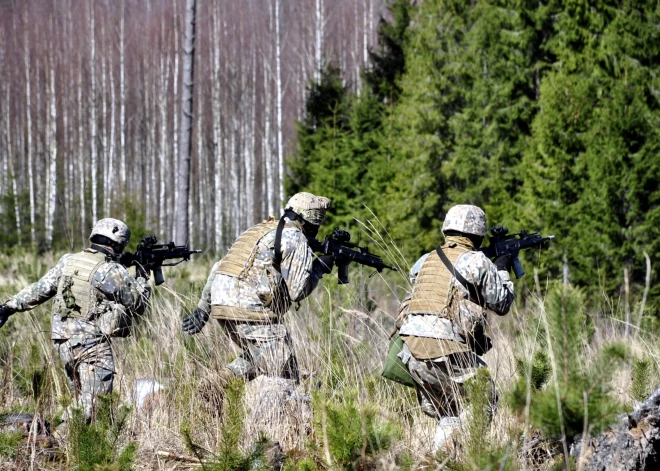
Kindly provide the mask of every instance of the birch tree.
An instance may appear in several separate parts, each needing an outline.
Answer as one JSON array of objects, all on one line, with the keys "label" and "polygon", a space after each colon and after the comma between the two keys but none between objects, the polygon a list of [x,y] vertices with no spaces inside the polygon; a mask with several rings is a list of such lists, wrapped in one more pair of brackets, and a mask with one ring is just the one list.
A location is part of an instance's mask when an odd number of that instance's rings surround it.
[{"label": "birch tree", "polygon": [[192,148],[193,101],[194,69],[196,0],[186,0],[186,18],[184,43],[182,104],[181,125],[181,133],[178,164],[178,197],[175,210],[175,240],[180,244],[186,244],[188,240],[188,211],[190,180],[190,164]]},{"label": "birch tree", "polygon": [[96,63],[95,44],[95,25],[94,2],[90,2],[89,7],[89,32],[90,54],[89,69],[90,73],[89,114],[90,143],[92,199],[91,206],[92,220],[94,224],[98,220],[97,215],[97,199],[98,195],[97,178],[97,138],[98,132],[97,128],[96,105],[96,80],[95,67]]}]

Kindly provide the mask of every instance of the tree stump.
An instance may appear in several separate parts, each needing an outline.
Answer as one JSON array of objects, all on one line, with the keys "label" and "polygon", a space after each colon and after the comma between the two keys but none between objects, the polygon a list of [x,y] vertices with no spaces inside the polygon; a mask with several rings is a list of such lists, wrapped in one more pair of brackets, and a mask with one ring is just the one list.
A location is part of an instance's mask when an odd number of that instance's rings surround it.
[{"label": "tree stump", "polygon": [[660,470],[660,387],[634,411],[628,415],[622,416],[618,424],[610,430],[585,442],[579,441],[571,453],[578,461],[578,468],[586,471]]}]

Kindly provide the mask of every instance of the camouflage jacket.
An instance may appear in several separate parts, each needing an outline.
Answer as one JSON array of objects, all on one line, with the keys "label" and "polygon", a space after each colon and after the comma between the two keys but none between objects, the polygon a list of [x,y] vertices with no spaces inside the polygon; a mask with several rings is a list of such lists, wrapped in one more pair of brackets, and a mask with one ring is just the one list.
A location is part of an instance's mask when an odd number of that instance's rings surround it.
[{"label": "camouflage jacket", "polygon": [[[485,302],[485,307],[500,315],[505,315],[509,310],[513,302],[514,295],[513,284],[507,271],[498,271],[497,267],[482,253],[475,250],[466,238],[449,236],[446,241],[454,241],[472,250],[461,255],[455,264],[455,268],[466,280],[475,284]],[[459,341],[464,342],[463,333],[448,319],[440,318],[436,315],[408,315],[402,323],[400,330],[400,335],[406,335]],[[458,295],[457,310],[459,319],[474,319],[476,323],[485,323],[485,310],[469,300],[469,291],[452,276],[449,289],[455,289]],[[431,253],[426,253],[413,266],[410,271],[410,280],[413,285],[424,262]]]},{"label": "camouflage jacket", "polygon": [[[58,312],[58,303],[54,304],[52,322],[52,339],[81,339],[112,334],[118,315],[133,316],[141,314],[147,305],[152,291],[147,279],[132,277],[125,267],[113,261],[108,261],[101,265],[95,273],[91,283],[98,295],[90,301],[90,317],[86,319],[67,317]],[[57,293],[63,270],[73,254],[66,254],[58,262],[55,267],[48,271],[41,279],[22,290],[5,304],[19,312],[30,310],[54,297]],[[84,249],[89,253],[96,253],[91,249]]]},{"label": "camouflage jacket", "polygon": [[253,264],[244,277],[239,278],[217,273],[219,262],[214,265],[203,290],[197,307],[209,313],[212,305],[237,307],[253,310],[263,310],[269,299],[274,299],[272,306],[276,306],[276,315],[282,315],[289,309],[291,304],[307,297],[316,287],[322,276],[321,268],[308,244],[305,236],[299,229],[288,227],[282,231],[281,247],[282,253],[281,271],[276,270],[273,265],[274,260],[275,230],[269,232],[260,240],[257,254]]}]

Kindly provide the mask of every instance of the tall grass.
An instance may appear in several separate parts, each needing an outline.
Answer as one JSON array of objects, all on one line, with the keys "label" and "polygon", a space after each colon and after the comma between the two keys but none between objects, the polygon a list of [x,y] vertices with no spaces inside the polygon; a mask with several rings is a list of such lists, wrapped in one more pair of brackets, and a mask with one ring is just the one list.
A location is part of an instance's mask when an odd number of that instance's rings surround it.
[{"label": "tall grass", "polygon": [[[562,462],[561,439],[538,424],[534,407],[542,393],[557,397],[552,388],[557,378],[564,378],[565,368],[547,352],[549,326],[547,322],[548,300],[531,293],[517,293],[516,305],[508,317],[489,316],[494,349],[485,356],[501,400],[491,422],[468,422],[453,456],[431,456],[435,422],[421,413],[413,390],[379,378],[399,301],[410,288],[407,278],[407,263],[386,236],[378,238],[379,252],[402,268],[400,272],[372,276],[368,268],[352,267],[350,285],[338,286],[335,277],[326,277],[312,296],[286,315],[303,378],[296,390],[302,398],[310,398],[312,419],[303,417],[294,437],[271,436],[267,438],[295,444],[295,449],[284,450],[285,469],[346,469],[371,467],[414,469],[423,463],[462,469],[482,469],[497,461],[502,469],[534,469]],[[117,442],[118,450],[135,443],[135,466],[150,469],[164,464],[158,450],[193,457],[192,443],[203,461],[216,464],[224,459],[238,464],[244,457],[258,457],[259,435],[246,436],[245,427],[228,442],[226,427],[229,416],[236,427],[250,418],[251,397],[258,393],[247,383],[241,401],[230,400],[214,387],[216,372],[233,358],[237,351],[215,322],[209,322],[202,332],[192,338],[181,334],[181,318],[194,308],[213,261],[201,258],[165,272],[167,283],[154,289],[151,309],[135,327],[131,337],[114,341],[117,369],[114,389],[123,404],[133,404]],[[15,314],[0,332],[0,413],[13,411],[40,412],[55,423],[72,396],[59,363],[53,355],[49,340],[50,302],[32,312]],[[610,365],[612,376],[604,379],[607,398],[629,405],[656,385],[660,344],[654,332],[642,332],[625,340],[629,354],[621,364]],[[621,309],[611,309],[607,314],[585,310],[587,335],[578,347],[580,368],[595,368],[611,341],[623,338],[624,328],[620,317]],[[0,256],[0,295],[14,293],[39,277],[58,260],[53,254],[39,258],[27,252]],[[132,401],[136,379],[154,379],[164,388],[138,408]],[[232,409],[241,408],[239,417],[226,415],[228,402]],[[59,467],[43,461],[36,466],[45,469]],[[275,427],[264,432],[278,435]],[[639,359],[633,372],[633,358]]]}]

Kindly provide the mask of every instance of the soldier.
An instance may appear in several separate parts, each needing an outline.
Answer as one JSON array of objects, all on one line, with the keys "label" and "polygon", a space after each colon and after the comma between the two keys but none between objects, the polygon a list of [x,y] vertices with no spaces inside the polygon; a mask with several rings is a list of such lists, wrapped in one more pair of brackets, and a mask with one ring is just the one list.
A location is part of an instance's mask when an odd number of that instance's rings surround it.
[{"label": "soldier", "polygon": [[[485,332],[487,308],[502,316],[508,313],[514,297],[513,285],[509,277],[511,259],[508,255],[497,258],[494,263],[478,250],[487,231],[485,214],[481,208],[469,205],[456,205],[449,210],[442,226],[445,242],[440,248],[424,255],[415,263],[410,272],[410,278],[413,285],[412,294],[401,304],[399,334],[404,343],[400,356],[414,382],[422,412],[439,420],[434,445],[437,451],[460,425],[459,416],[463,409],[464,382],[474,376],[478,368],[485,368],[487,364],[479,357],[491,348],[491,341]],[[495,401],[493,388],[492,406]]]},{"label": "soldier", "polygon": [[330,273],[333,265],[332,256],[315,257],[307,242],[307,237],[315,237],[332,201],[327,198],[307,193],[298,193],[290,199],[279,222],[273,218],[250,228],[238,238],[224,257],[213,266],[197,307],[183,322],[183,330],[190,335],[199,333],[210,317],[216,318],[235,344],[242,350],[242,354],[219,372],[219,382],[222,387],[238,376],[250,381],[260,374],[298,380],[298,368],[287,329],[281,320],[293,302],[301,301],[313,291],[324,273]]},{"label": "soldier", "polygon": [[[137,278],[133,278],[125,267],[115,261],[129,242],[130,230],[123,222],[110,218],[98,220],[92,230],[90,237],[91,247],[78,253],[64,255],[59,261],[43,278],[24,289],[0,306],[0,328],[13,313],[30,310],[54,297],[52,313],[52,340],[62,362],[77,401],[83,408],[88,422],[92,418],[96,394],[111,392],[115,370],[110,338],[128,335],[131,318],[142,313],[147,305],[151,292],[147,274],[140,270]],[[68,409],[64,415],[64,430],[71,413]]]}]

